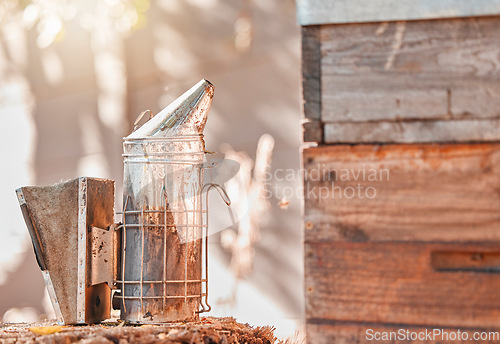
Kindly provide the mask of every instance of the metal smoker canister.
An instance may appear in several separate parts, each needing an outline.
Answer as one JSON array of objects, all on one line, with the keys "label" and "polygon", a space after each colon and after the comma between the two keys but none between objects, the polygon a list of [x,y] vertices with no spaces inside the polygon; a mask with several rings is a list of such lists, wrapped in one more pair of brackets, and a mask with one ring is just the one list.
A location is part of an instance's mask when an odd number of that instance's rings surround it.
[{"label": "metal smoker canister", "polygon": [[208,81],[202,80],[170,105],[124,139],[124,184],[122,230],[121,238],[122,244],[120,275],[117,281],[117,287],[121,288],[121,318],[130,322],[151,323],[197,319],[200,310],[207,310],[206,299],[208,291],[206,272],[202,271],[206,263],[206,237],[207,223],[203,220],[206,211],[202,196],[203,186],[203,166],[205,150],[203,132],[214,89]]}]

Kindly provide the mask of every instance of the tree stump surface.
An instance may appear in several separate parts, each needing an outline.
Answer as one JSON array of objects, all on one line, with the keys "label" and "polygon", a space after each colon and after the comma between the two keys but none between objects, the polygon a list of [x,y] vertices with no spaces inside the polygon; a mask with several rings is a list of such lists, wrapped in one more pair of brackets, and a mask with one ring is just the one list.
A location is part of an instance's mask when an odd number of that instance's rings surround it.
[{"label": "tree stump surface", "polygon": [[[94,343],[98,344],[159,343],[169,344],[178,343],[201,344],[217,343],[226,344],[238,343],[259,344],[273,344],[283,343],[274,336],[274,328],[269,326],[257,327],[238,323],[232,318],[215,318],[209,317],[196,322],[180,323],[172,323],[157,325],[134,325],[111,321],[104,322],[98,325],[80,326],[69,326],[55,327],[53,322],[48,322],[32,324],[0,324],[0,343],[5,344],[15,343],[20,344],[62,344],[77,343],[81,344]],[[48,334],[38,334],[43,331]]]}]

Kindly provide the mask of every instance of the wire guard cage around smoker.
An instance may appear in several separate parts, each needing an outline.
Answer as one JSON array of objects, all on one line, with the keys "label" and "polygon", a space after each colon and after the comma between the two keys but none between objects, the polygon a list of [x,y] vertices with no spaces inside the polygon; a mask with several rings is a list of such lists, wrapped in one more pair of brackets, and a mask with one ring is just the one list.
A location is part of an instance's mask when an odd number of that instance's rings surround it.
[{"label": "wire guard cage around smoker", "polygon": [[[122,292],[116,297],[120,300],[121,318],[127,321],[139,323],[154,323],[195,320],[200,312],[208,312],[211,308],[208,302],[208,194],[211,188],[217,189],[226,203],[230,204],[229,198],[223,188],[216,184],[203,184],[204,160],[205,150],[202,132],[205,122],[203,121],[199,133],[182,130],[166,137],[151,135],[129,135],[124,142],[124,181],[122,223],[119,228],[121,235],[121,265],[115,282]],[[193,114],[191,110],[182,120],[182,124],[188,123]],[[200,113],[198,104],[196,116],[206,116],[206,110]],[[183,126],[176,124],[177,129]],[[195,101],[201,100],[199,95]]]},{"label": "wire guard cage around smoker", "polygon": [[[133,322],[163,322],[195,319],[198,313],[210,311],[211,307],[208,303],[208,192],[215,186],[228,205],[229,200],[223,188],[216,184],[203,184],[203,154],[201,137],[179,137],[174,139],[162,140],[155,139],[125,142],[125,177],[133,178],[140,170],[143,179],[124,183],[130,187],[124,190],[124,206],[121,229],[122,251],[121,279],[115,282],[121,288],[121,318]],[[184,146],[184,152],[171,152],[174,147]],[[144,148],[149,154],[133,153]]]}]

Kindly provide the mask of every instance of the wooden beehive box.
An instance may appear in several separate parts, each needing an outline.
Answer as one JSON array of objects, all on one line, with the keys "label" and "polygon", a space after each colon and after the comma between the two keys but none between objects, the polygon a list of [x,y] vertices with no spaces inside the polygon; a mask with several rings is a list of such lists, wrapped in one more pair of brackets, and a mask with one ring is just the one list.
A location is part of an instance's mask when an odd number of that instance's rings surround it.
[{"label": "wooden beehive box", "polygon": [[[303,150],[306,323],[308,343],[349,343],[370,342],[371,334],[403,330],[419,332],[429,329],[461,330],[466,332],[470,342],[475,332],[500,328],[500,178],[500,1],[427,1],[417,2],[389,0],[358,1],[354,0],[297,0],[298,19],[302,27],[302,55],[304,134],[305,145]],[[440,342],[447,337],[436,337],[431,341]]]}]

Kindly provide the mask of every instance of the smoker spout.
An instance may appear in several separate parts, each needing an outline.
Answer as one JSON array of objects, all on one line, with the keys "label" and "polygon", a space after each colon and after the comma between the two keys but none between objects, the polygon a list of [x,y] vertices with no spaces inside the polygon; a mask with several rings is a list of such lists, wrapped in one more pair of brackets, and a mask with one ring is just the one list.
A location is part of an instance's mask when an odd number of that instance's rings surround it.
[{"label": "smoker spout", "polygon": [[169,105],[143,125],[132,133],[125,139],[156,138],[166,138],[176,136],[202,135],[206,122],[207,116],[214,94],[214,86],[208,81],[203,79]]}]

